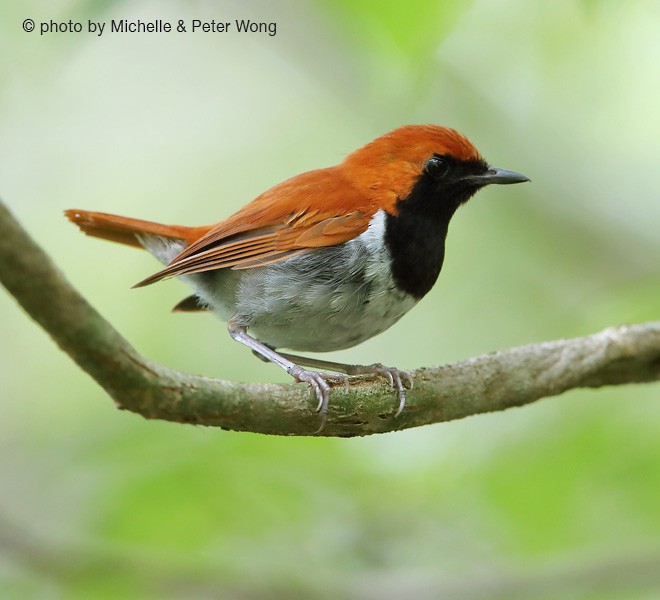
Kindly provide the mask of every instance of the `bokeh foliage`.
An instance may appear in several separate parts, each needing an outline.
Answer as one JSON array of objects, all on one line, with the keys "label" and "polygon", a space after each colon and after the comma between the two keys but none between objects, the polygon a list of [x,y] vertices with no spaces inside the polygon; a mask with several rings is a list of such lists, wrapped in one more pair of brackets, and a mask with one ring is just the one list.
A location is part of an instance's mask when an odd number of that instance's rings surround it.
[{"label": "bokeh foliage", "polygon": [[[167,314],[186,291],[177,281],[134,292],[128,288],[156,266],[147,255],[83,238],[60,217],[63,209],[76,206],[188,224],[216,221],[280,180],[303,170],[334,163],[353,148],[398,125],[415,121],[449,124],[466,133],[493,164],[529,174],[533,184],[483,192],[458,214],[449,234],[447,263],[435,290],[393,330],[335,358],[357,362],[381,361],[403,367],[437,364],[512,345],[587,333],[616,324],[660,317],[660,205],[657,200],[660,76],[660,5],[653,0],[633,3],[511,0],[372,2],[366,0],[232,4],[81,2],[60,4],[36,0],[0,7],[0,195],[81,290],[146,356],[182,370],[245,381],[284,381],[286,377],[233,343],[213,317]],[[0,597],[92,598],[365,597],[654,599],[660,591],[660,400],[658,385],[572,393],[525,408],[396,434],[357,440],[271,438],[141,420],[115,410],[109,399],[0,293]],[[21,31],[25,19],[251,19],[278,22],[278,35],[40,35]]]}]

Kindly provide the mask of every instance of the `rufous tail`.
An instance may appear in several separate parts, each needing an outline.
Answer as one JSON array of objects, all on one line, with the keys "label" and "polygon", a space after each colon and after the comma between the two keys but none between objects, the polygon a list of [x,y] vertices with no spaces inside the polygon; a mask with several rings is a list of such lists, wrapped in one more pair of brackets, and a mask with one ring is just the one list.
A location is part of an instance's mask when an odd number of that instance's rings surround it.
[{"label": "rufous tail", "polygon": [[64,211],[65,216],[82,230],[85,234],[135,247],[143,248],[136,236],[140,234],[150,234],[172,239],[182,240],[190,244],[207,232],[212,226],[192,227],[173,225],[165,225],[148,221],[104,213],[74,209]]}]

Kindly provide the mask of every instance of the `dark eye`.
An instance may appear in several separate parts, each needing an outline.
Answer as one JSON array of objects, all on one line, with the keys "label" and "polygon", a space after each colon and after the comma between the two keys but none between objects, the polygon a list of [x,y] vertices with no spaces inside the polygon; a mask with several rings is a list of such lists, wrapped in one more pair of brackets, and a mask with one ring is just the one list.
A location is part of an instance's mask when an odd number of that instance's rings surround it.
[{"label": "dark eye", "polygon": [[426,172],[435,178],[440,178],[444,176],[448,173],[449,169],[449,165],[446,159],[442,157],[438,156],[433,156],[426,162],[425,167]]}]

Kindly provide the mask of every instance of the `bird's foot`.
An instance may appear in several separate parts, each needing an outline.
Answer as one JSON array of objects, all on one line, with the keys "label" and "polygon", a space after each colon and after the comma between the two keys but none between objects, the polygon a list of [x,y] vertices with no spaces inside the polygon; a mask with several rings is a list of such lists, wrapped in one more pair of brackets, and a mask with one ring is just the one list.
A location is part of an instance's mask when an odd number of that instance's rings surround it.
[{"label": "bird's foot", "polygon": [[[342,384],[349,389],[349,375],[379,375],[385,377],[391,386],[397,390],[399,402],[395,417],[403,411],[406,402],[405,391],[413,388],[413,378],[409,373],[392,367],[386,367],[378,362],[369,366],[355,365],[350,365],[278,352],[271,347],[258,341],[247,334],[245,326],[237,325],[231,318],[228,324],[228,330],[232,338],[252,349],[254,353],[262,359],[274,363],[291,375],[298,382],[303,382],[309,384],[315,392],[318,401],[316,411],[321,416],[321,424],[316,433],[322,431],[325,425],[331,389],[332,385]],[[306,370],[302,365],[320,369],[327,369],[332,372]]]},{"label": "bird's foot", "polygon": [[317,432],[321,431],[325,425],[331,389],[332,385],[338,385],[342,384],[347,390],[349,387],[349,376],[342,374],[321,372],[304,369],[296,364],[289,372],[297,382],[301,382],[308,383],[315,392],[318,402],[315,412],[319,413],[321,418],[321,424]]},{"label": "bird's foot", "polygon": [[394,367],[387,367],[379,363],[366,366],[358,365],[352,365],[347,370],[351,375],[372,374],[379,375],[386,378],[390,386],[396,389],[399,402],[397,410],[394,416],[395,418],[403,411],[406,402],[405,389],[412,389],[414,384],[413,378],[409,372],[400,370]]},{"label": "bird's foot", "polygon": [[399,403],[397,410],[394,416],[395,417],[399,416],[405,407],[406,399],[405,393],[406,389],[412,390],[414,383],[413,378],[409,372],[400,370],[393,367],[385,367],[379,364],[377,365],[372,365],[376,368],[375,372],[387,378],[390,386],[396,389],[398,397]]},{"label": "bird's foot", "polygon": [[[321,416],[324,424],[329,401],[331,388],[330,383],[334,385],[343,384],[348,390],[350,381],[348,376],[343,374],[322,372],[306,370],[297,365],[295,369],[291,370],[290,374],[299,382],[305,382],[311,385],[315,391],[318,399],[318,404],[316,410]],[[360,365],[341,365],[347,369],[349,375],[376,375],[384,377],[392,388],[396,389],[399,403],[394,417],[398,417],[405,408],[406,398],[406,389],[413,389],[414,381],[410,373],[398,369],[394,367],[387,367],[379,363],[366,366]]]}]

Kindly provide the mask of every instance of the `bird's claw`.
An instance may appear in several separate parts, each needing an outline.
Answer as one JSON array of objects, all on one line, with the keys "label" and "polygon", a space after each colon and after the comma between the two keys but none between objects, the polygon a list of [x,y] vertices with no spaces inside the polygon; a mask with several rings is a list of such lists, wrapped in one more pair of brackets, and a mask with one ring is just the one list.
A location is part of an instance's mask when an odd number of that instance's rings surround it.
[{"label": "bird's claw", "polygon": [[[322,431],[325,426],[331,390],[331,385],[343,384],[347,391],[350,387],[348,375],[307,370],[298,367],[290,372],[297,382],[306,383],[312,387],[317,397],[318,402],[315,411],[321,416],[321,424],[316,433]],[[412,376],[408,372],[392,367],[386,367],[381,364],[375,364],[368,367],[361,367],[359,372],[354,374],[373,374],[385,377],[389,385],[397,390],[399,404],[394,416],[396,417],[405,409],[406,398],[405,393],[407,389],[412,389],[414,384]]]},{"label": "bird's claw", "polygon": [[413,378],[408,372],[392,367],[386,367],[379,363],[370,366],[373,373],[383,376],[388,380],[389,385],[397,390],[399,404],[394,417],[399,416],[405,407],[406,400],[405,393],[405,389],[412,389],[414,384]]},{"label": "bird's claw", "polygon": [[299,369],[291,373],[297,382],[308,383],[313,389],[316,394],[318,401],[315,412],[319,413],[321,420],[320,426],[316,433],[322,431],[325,425],[331,389],[331,385],[343,384],[347,391],[349,388],[349,379],[347,375],[314,371],[299,368]]}]

